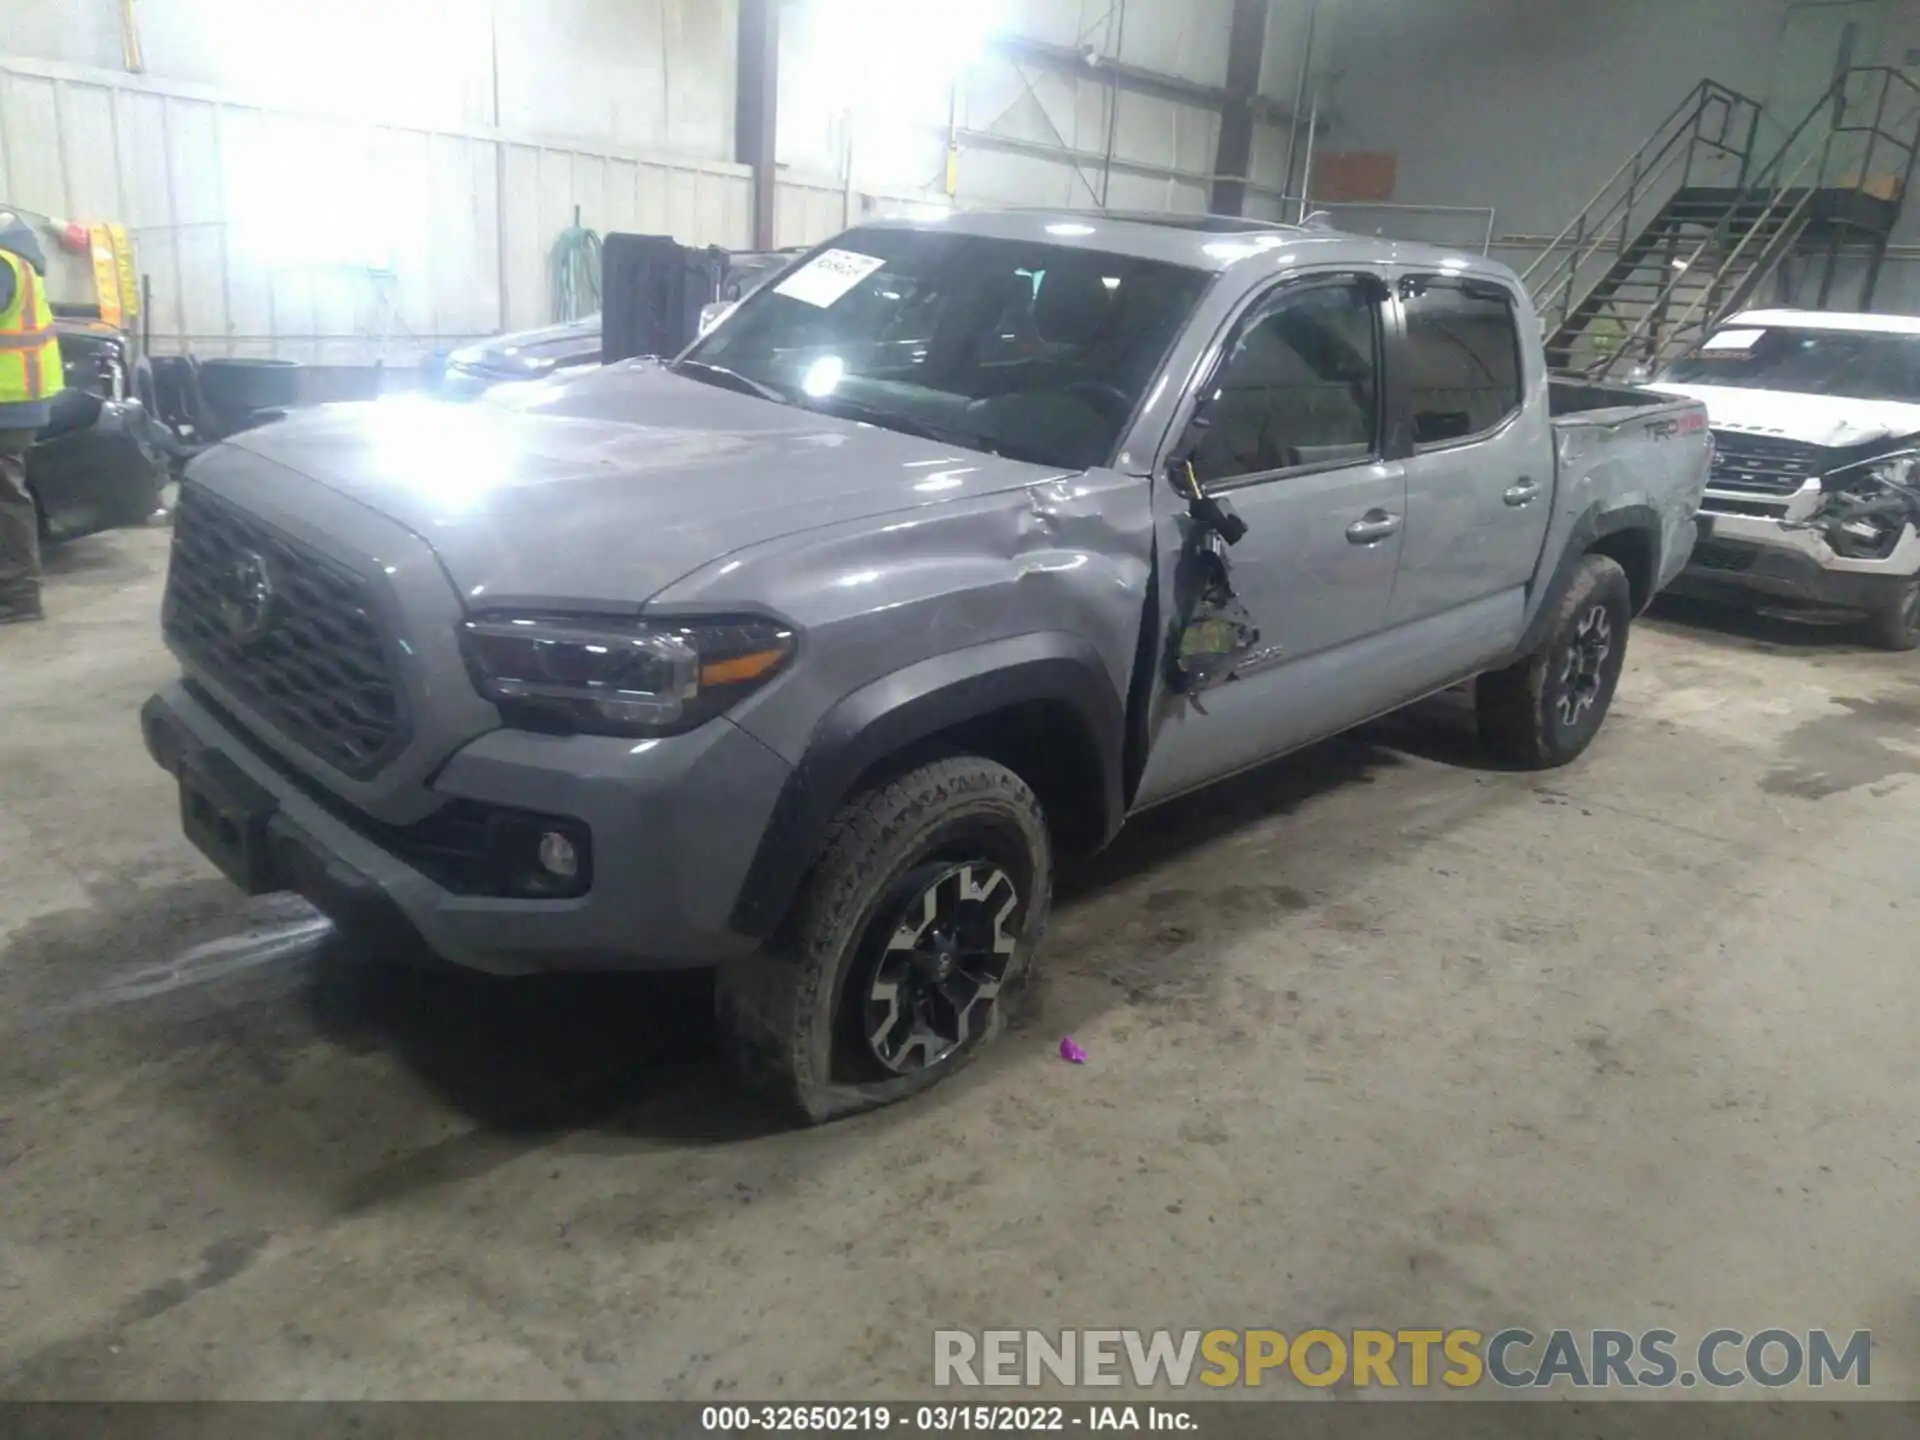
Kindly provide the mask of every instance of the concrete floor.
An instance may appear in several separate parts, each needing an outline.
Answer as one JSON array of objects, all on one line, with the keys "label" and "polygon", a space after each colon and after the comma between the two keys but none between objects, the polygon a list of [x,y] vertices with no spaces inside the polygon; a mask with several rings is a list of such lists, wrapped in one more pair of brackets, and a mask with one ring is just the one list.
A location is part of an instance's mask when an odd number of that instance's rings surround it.
[{"label": "concrete floor", "polygon": [[[1857,651],[1840,634],[1755,621],[1734,632],[1662,620],[1640,627],[1615,718],[1586,763],[1542,778],[1479,769],[1454,713],[1438,704],[1179,806],[1128,836],[1063,896],[1037,1016],[972,1073],[917,1104],[813,1133],[771,1133],[716,1059],[695,996],[634,980],[499,983],[356,965],[300,905],[242,900],[177,835],[172,786],[141,751],[134,710],[170,667],[154,633],[165,533],[132,531],[80,543],[55,556],[47,626],[0,631],[0,1394],[138,1397],[584,1396],[838,1398],[926,1394],[933,1327],[1500,1325],[1874,1329],[1874,1394],[1920,1398],[1920,945],[1920,661]],[[1066,1032],[1092,1057],[1079,1069],[1054,1055]]]}]

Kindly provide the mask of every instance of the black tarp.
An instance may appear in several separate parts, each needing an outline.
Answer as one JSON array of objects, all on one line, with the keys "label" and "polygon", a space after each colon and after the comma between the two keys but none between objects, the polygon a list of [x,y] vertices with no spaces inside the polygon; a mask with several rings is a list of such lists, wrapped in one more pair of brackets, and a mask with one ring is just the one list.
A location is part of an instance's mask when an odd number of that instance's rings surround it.
[{"label": "black tarp", "polygon": [[602,253],[602,360],[608,363],[638,356],[675,356],[697,337],[701,311],[715,300],[725,276],[728,256],[719,249],[686,247],[667,237],[615,233],[605,236]]}]

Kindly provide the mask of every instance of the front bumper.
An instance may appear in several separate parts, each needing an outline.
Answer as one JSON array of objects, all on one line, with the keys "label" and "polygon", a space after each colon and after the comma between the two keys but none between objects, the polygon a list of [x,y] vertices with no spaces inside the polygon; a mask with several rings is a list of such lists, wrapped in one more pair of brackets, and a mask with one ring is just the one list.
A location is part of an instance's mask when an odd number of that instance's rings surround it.
[{"label": "front bumper", "polygon": [[[593,850],[593,886],[578,899],[507,899],[458,892],[441,885],[397,851],[390,831],[292,771],[188,683],[176,682],[151,698],[142,710],[142,731],[154,760],[177,777],[185,766],[230,795],[258,824],[245,841],[255,857],[250,882],[257,890],[293,890],[346,928],[403,944],[421,944],[452,963],[501,975],[576,970],[691,968],[710,965],[755,948],[727,920],[790,768],[772,751],[723,718],[687,735],[653,742],[495,730],[468,743],[440,768],[431,789],[443,799],[561,815],[587,826]],[[223,859],[189,820],[187,832],[211,857]]]},{"label": "front bumper", "polygon": [[1687,568],[1671,588],[1676,593],[1724,597],[1730,592],[1745,592],[1819,606],[1873,610],[1897,596],[1920,570],[1920,536],[1910,525],[1891,554],[1882,560],[1860,560],[1837,554],[1817,530],[1788,529],[1779,518],[1715,513],[1710,508],[1700,516],[1711,528],[1699,538]]}]

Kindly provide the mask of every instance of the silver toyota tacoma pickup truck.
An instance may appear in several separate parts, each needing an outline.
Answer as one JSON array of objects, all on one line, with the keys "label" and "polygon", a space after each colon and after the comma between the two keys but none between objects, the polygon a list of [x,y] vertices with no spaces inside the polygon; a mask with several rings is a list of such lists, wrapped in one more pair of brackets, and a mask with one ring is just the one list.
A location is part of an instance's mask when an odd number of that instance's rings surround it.
[{"label": "silver toyota tacoma pickup truck", "polygon": [[181,492],[162,624],[184,673],[144,707],[146,745],[178,781],[185,832],[241,887],[299,892],[369,946],[400,941],[481,971],[714,967],[722,1028],[749,1076],[801,1117],[816,1121],[915,1093],[964,1064],[993,1036],[1042,943],[1058,856],[1097,849],[1146,809],[1475,676],[1482,735],[1505,763],[1546,768],[1579,756],[1608,713],[1634,617],[1687,563],[1711,445],[1697,401],[1548,381],[1535,314],[1510,271],[1475,256],[1252,221],[996,212],[864,226],[838,237],[748,300],[676,361],[600,368],[521,404],[335,406],[240,436],[196,459]]}]

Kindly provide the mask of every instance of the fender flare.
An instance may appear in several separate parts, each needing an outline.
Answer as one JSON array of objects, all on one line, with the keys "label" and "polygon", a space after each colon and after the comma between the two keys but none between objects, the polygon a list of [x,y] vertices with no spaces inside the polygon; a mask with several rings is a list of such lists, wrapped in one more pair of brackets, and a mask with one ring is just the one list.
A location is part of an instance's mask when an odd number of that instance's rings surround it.
[{"label": "fender flare", "polygon": [[1581,514],[1571,528],[1557,564],[1544,585],[1527,626],[1513,652],[1514,659],[1533,655],[1544,641],[1555,610],[1569,588],[1579,564],[1603,537],[1627,531],[1645,531],[1652,539],[1656,548],[1655,569],[1657,575],[1662,527],[1659,515],[1650,505],[1634,504],[1603,510],[1596,504]]},{"label": "fender flare", "polygon": [[956,727],[1014,706],[1039,702],[1069,707],[1093,741],[1101,782],[1101,840],[1111,839],[1124,818],[1124,708],[1098,652],[1085,639],[1063,632],[1039,632],[989,643],[918,663],[849,693],[820,719],[778,799],[731,912],[732,929],[746,937],[764,940],[779,927],[819,855],[826,828],[864,773]]}]

